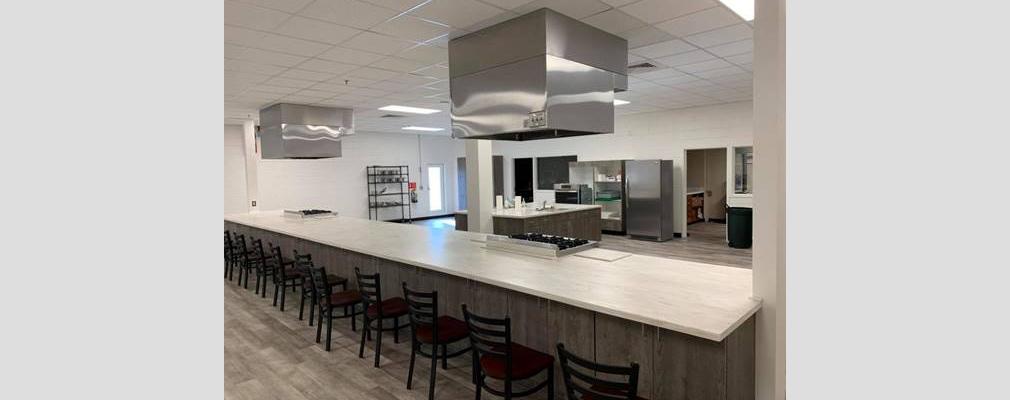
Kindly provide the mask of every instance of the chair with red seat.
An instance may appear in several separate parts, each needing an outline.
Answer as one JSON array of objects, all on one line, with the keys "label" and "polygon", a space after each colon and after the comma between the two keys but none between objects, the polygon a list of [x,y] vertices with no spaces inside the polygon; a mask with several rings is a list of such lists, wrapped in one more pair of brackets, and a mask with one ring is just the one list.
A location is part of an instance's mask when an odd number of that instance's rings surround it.
[{"label": "chair with red seat", "polygon": [[566,350],[562,343],[557,343],[557,351],[568,400],[648,400],[637,396],[639,373],[639,364],[633,363],[629,366],[621,366],[596,363],[582,358]]},{"label": "chair with red seat", "polygon": [[[428,400],[433,400],[438,359],[442,359],[442,368],[447,370],[447,359],[465,354],[472,350],[468,347],[448,355],[447,345],[469,338],[466,323],[450,316],[438,316],[438,292],[419,292],[410,290],[405,283],[402,283],[404,298],[408,304],[408,314],[411,327],[411,355],[406,386],[408,390],[411,389],[416,354],[431,359],[431,364]],[[431,353],[425,353],[422,349],[422,345],[431,345]]]},{"label": "chair with red seat", "polygon": [[[296,268],[302,277],[302,294],[299,309],[299,320],[303,320],[305,299],[310,298],[310,305],[309,326],[313,326],[313,322],[315,318],[315,310],[318,303],[318,299],[314,285],[311,279],[304,279],[304,277],[311,277],[311,269],[313,266],[311,254],[299,254],[297,250],[293,250]],[[340,285],[343,291],[347,291],[347,279],[343,277],[327,273],[325,281],[328,286],[332,287]]]},{"label": "chair with red seat", "polygon": [[[315,290],[319,311],[317,323],[316,342],[319,344],[324,317],[327,327],[325,350],[330,351],[331,343],[332,323],[333,319],[342,318],[351,318],[352,329],[354,329],[355,321],[354,317],[360,313],[355,307],[362,302],[362,296],[358,291],[349,290],[333,293],[332,286],[327,283],[327,274],[324,267],[315,268],[310,266],[310,280]],[[334,310],[343,307],[343,315],[335,315]]]},{"label": "chair with red seat", "polygon": [[[511,318],[498,319],[481,316],[471,313],[464,304],[462,308],[469,335],[473,356],[476,391],[476,398],[479,399],[482,390],[509,399],[531,395],[546,387],[548,399],[554,400],[554,357],[511,341]],[[520,392],[513,392],[513,381],[531,378],[544,371],[548,372],[546,380],[535,385],[531,388]],[[497,390],[487,385],[486,378],[492,378],[503,382],[504,391]]]},{"label": "chair with red seat", "polygon": [[[359,358],[363,358],[364,347],[366,338],[370,338],[373,328],[376,332],[376,339],[374,367],[379,367],[382,332],[387,331],[394,331],[394,343],[399,343],[399,330],[409,326],[409,321],[400,326],[398,319],[408,313],[408,304],[403,298],[397,297],[383,300],[381,292],[380,277],[379,273],[367,275],[361,273],[360,268],[354,268],[359,291],[362,295],[365,309],[363,328],[359,350]],[[394,319],[393,327],[383,328],[383,321],[389,319]],[[371,323],[375,321],[375,328],[372,327]]]}]

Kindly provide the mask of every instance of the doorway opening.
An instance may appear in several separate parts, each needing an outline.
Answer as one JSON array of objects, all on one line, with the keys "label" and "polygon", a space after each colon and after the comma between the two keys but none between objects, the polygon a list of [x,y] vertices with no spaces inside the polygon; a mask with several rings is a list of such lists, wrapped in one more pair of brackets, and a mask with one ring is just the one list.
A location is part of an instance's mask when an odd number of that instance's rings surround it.
[{"label": "doorway opening", "polygon": [[428,181],[428,199],[429,211],[434,213],[439,212],[445,212],[444,170],[443,164],[429,164],[427,167],[427,172],[426,176]]},{"label": "doorway opening", "polygon": [[687,232],[689,236],[701,237],[706,235],[725,239],[725,231],[727,195],[727,148],[712,148],[710,149],[694,149],[686,151],[685,169],[686,179],[686,191],[685,195]]},{"label": "doorway opening", "polygon": [[516,158],[514,161],[514,188],[515,196],[521,196],[525,202],[530,203],[534,202],[533,162],[533,158]]}]

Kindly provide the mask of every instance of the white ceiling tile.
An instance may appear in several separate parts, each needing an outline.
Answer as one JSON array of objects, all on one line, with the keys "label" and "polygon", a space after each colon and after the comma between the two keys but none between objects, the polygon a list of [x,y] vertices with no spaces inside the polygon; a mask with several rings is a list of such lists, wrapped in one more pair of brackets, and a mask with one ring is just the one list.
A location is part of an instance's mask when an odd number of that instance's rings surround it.
[{"label": "white ceiling tile", "polygon": [[346,73],[346,76],[372,79],[378,81],[384,80],[399,75],[397,72],[382,69],[367,67],[362,67]]},{"label": "white ceiling tile", "polygon": [[312,59],[298,66],[298,68],[313,71],[334,74],[338,75],[356,68],[359,66],[323,60],[317,59]]},{"label": "white ceiling tile", "polygon": [[576,1],[566,0],[535,0],[514,9],[515,13],[523,14],[537,10],[541,8],[548,8],[575,19],[580,19],[608,10],[610,6],[598,0],[580,0]]},{"label": "white ceiling tile", "polygon": [[473,0],[432,0],[432,1],[410,12],[410,14],[433,21],[445,24],[453,27],[462,28],[469,26],[492,17],[501,11],[501,9]]},{"label": "white ceiling tile", "polygon": [[654,59],[655,61],[672,67],[709,60],[717,58],[704,50],[696,50],[679,54]]},{"label": "white ceiling tile", "polygon": [[635,75],[639,78],[651,81],[655,81],[660,79],[686,75],[682,72],[671,68],[666,68],[664,69],[658,69],[653,71],[637,74]]},{"label": "white ceiling tile", "polygon": [[224,69],[232,71],[250,72],[267,75],[275,75],[285,71],[286,67],[281,67],[245,61],[228,59],[224,61]]},{"label": "white ceiling tile", "polygon": [[441,81],[436,81],[428,84],[423,87],[429,88],[436,89],[443,91],[448,91],[450,88],[449,80],[439,80]]},{"label": "white ceiling tile", "polygon": [[413,87],[409,84],[401,83],[389,81],[383,81],[372,85],[371,87],[378,90],[391,91],[398,91],[406,89]]},{"label": "white ceiling tile", "polygon": [[312,1],[313,0],[237,0],[240,2],[273,9],[290,13],[294,13]]},{"label": "white ceiling tile", "polygon": [[390,92],[386,91],[377,90],[368,88],[355,88],[346,95],[341,97],[359,96],[372,97],[381,97],[390,94]]},{"label": "white ceiling tile", "polygon": [[412,47],[415,43],[406,40],[369,32],[365,32],[343,43],[341,47],[344,47],[388,55],[394,54]]},{"label": "white ceiling tile", "polygon": [[388,57],[370,64],[373,67],[401,72],[411,72],[429,65],[429,63],[404,59],[395,57]]},{"label": "white ceiling tile", "polygon": [[656,58],[668,55],[682,53],[695,50],[697,48],[679,39],[675,39],[667,41],[630,49],[630,52],[648,58]]},{"label": "white ceiling tile", "polygon": [[695,72],[694,75],[703,78],[712,78],[724,76],[737,74],[741,73],[745,71],[735,66],[728,66],[730,67],[707,70],[705,71]]},{"label": "white ceiling tile", "polygon": [[224,42],[237,45],[249,47],[259,43],[265,34],[264,32],[226,25],[224,27]]},{"label": "white ceiling tile", "polygon": [[680,76],[676,76],[654,80],[653,82],[658,84],[667,85],[673,85],[692,82],[700,80],[699,78],[689,75],[682,75]]},{"label": "white ceiling tile", "polygon": [[678,66],[677,69],[689,73],[695,73],[708,70],[729,67],[733,65],[721,59],[714,59],[706,61]]},{"label": "white ceiling tile", "polygon": [[317,58],[344,63],[358,65],[367,65],[384,57],[385,55],[373,53],[341,47],[337,46],[330,49],[317,56]]},{"label": "white ceiling tile", "polygon": [[379,24],[370,30],[391,36],[418,42],[423,42],[442,35],[449,34],[450,28],[446,25],[430,22],[426,20],[408,15],[403,15],[394,19]]},{"label": "white ceiling tile", "polygon": [[428,45],[419,45],[397,54],[396,56],[401,58],[429,63],[430,64],[443,62],[447,62],[448,58],[448,54],[447,49]]},{"label": "white ceiling tile", "polygon": [[266,64],[290,67],[297,65],[307,60],[308,58],[294,55],[279,53],[260,49],[248,48],[238,56],[239,59]]},{"label": "white ceiling tile", "polygon": [[271,78],[269,77],[271,76],[253,73],[232,71],[224,71],[224,79],[226,84],[230,83],[250,86],[253,84],[263,82]]},{"label": "white ceiling tile", "polygon": [[272,34],[266,34],[258,44],[250,46],[258,48],[283,53],[299,55],[301,56],[312,57],[331,47],[330,45],[321,43]]},{"label": "white ceiling tile", "polygon": [[363,87],[367,88],[373,85],[378,82],[378,80],[361,77],[349,76],[345,75],[334,79],[329,82],[331,82],[340,85],[340,84],[351,87],[348,91]]},{"label": "white ceiling tile", "polygon": [[753,53],[743,53],[745,54],[740,54],[728,57],[724,57],[724,59],[738,65],[752,63],[753,61]]},{"label": "white ceiling tile", "polygon": [[315,85],[317,82],[305,80],[289,78],[278,77],[274,77],[263,83],[265,83],[270,85],[281,86],[296,88],[306,88]]},{"label": "white ceiling tile", "polygon": [[520,14],[509,11],[502,11],[494,16],[464,28],[465,29],[454,28],[449,37],[454,38],[488,27],[518,17]]},{"label": "white ceiling tile", "polygon": [[297,69],[290,69],[277,76],[288,78],[291,78],[307,80],[319,82],[326,81],[335,77],[333,74]]},{"label": "white ceiling tile", "polygon": [[260,92],[251,90],[243,93],[237,97],[238,99],[268,102],[276,100],[286,95],[281,94],[263,92]]},{"label": "white ceiling tile", "polygon": [[289,36],[331,44],[338,44],[361,32],[359,29],[344,26],[322,21],[297,16],[293,16],[278,27],[274,32]]},{"label": "white ceiling tile", "polygon": [[749,71],[753,71],[753,67],[752,63],[746,63],[742,64],[739,64],[738,66],[745,70]]},{"label": "white ceiling tile", "polygon": [[646,58],[633,54],[629,53],[628,55],[628,59],[629,65],[643,61]]},{"label": "white ceiling tile", "polygon": [[605,3],[613,7],[618,7],[634,2],[639,0],[601,0]]},{"label": "white ceiling tile", "polygon": [[324,91],[334,93],[344,93],[348,92],[355,87],[342,83],[326,83],[319,83],[311,87],[309,89]]},{"label": "white ceiling tile", "polygon": [[425,2],[425,0],[362,0],[372,4],[391,9],[402,12],[414,7],[420,4]]},{"label": "white ceiling tile", "polygon": [[436,65],[434,66],[419,70],[413,73],[418,74],[425,76],[441,79],[448,79],[449,75],[448,68]]},{"label": "white ceiling tile", "polygon": [[272,30],[291,15],[290,14],[261,7],[230,1],[224,1],[224,20],[225,24],[234,25],[249,28],[264,30]]},{"label": "white ceiling tile", "polygon": [[311,96],[303,96],[295,94],[296,95],[289,95],[281,99],[282,102],[290,103],[305,104],[310,104],[318,102],[326,98],[315,97]]},{"label": "white ceiling tile", "polygon": [[674,39],[674,36],[655,27],[650,25],[649,25],[617,34],[617,36],[625,38],[628,42],[629,48],[639,47]]},{"label": "white ceiling tile", "polygon": [[299,11],[299,15],[361,29],[368,29],[398,14],[398,12],[390,9],[355,0],[318,0]]},{"label": "white ceiling tile", "polygon": [[742,22],[741,18],[731,11],[722,6],[718,6],[682,16],[656,24],[656,27],[679,37],[687,36],[693,34],[723,27]]},{"label": "white ceiling tile", "polygon": [[316,97],[323,98],[328,98],[336,96],[338,93],[323,91],[312,89],[306,89],[295,93],[295,95]]},{"label": "white ceiling tile", "polygon": [[643,0],[635,3],[620,7],[621,10],[648,23],[653,24],[712,7],[716,5],[715,0]]},{"label": "white ceiling tile", "polygon": [[246,47],[225,43],[224,45],[224,49],[223,53],[225,58],[238,58],[246,49]]},{"label": "white ceiling tile", "polygon": [[253,86],[250,90],[253,90],[261,92],[273,93],[282,95],[291,94],[299,90],[298,88],[295,88],[283,86],[277,86],[271,85],[261,84]]},{"label": "white ceiling tile", "polygon": [[699,47],[710,47],[718,45],[752,38],[752,29],[747,23],[741,23],[701,33],[684,37],[683,39]]},{"label": "white ceiling tile", "polygon": [[607,11],[596,14],[583,19],[582,22],[586,23],[602,30],[612,33],[618,33],[627,31],[645,26],[645,22],[630,16],[616,9],[612,9]]},{"label": "white ceiling tile", "polygon": [[402,74],[397,76],[389,78],[388,80],[395,82],[403,83],[412,85],[417,86],[428,84],[432,82],[437,81],[437,79],[429,77],[416,74]]},{"label": "white ceiling tile", "polygon": [[718,56],[723,57],[747,53],[751,53],[753,50],[753,40],[749,39],[725,44],[707,48],[708,51]]},{"label": "white ceiling tile", "polygon": [[533,1],[534,0],[481,0],[482,2],[507,10],[513,10],[517,8]]}]

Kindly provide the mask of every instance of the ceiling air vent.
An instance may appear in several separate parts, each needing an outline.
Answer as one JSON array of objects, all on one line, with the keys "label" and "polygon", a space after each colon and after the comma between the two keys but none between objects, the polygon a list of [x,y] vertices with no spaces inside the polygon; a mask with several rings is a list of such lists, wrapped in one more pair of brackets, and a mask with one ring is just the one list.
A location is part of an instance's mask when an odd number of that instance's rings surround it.
[{"label": "ceiling air vent", "polygon": [[380,118],[400,118],[405,117],[401,115],[389,114],[384,114],[386,115],[381,115]]},{"label": "ceiling air vent", "polygon": [[643,63],[634,64],[627,67],[630,70],[635,69],[652,68],[656,68],[656,65],[647,62],[643,62]]}]

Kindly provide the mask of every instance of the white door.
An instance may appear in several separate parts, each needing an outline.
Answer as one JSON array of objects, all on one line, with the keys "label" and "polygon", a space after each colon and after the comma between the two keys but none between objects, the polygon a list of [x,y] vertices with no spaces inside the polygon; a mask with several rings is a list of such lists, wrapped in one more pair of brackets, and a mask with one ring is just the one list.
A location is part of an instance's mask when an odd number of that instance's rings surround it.
[{"label": "white door", "polygon": [[444,212],[446,208],[445,203],[444,178],[444,166],[441,164],[430,164],[427,166],[428,194],[429,212]]}]

